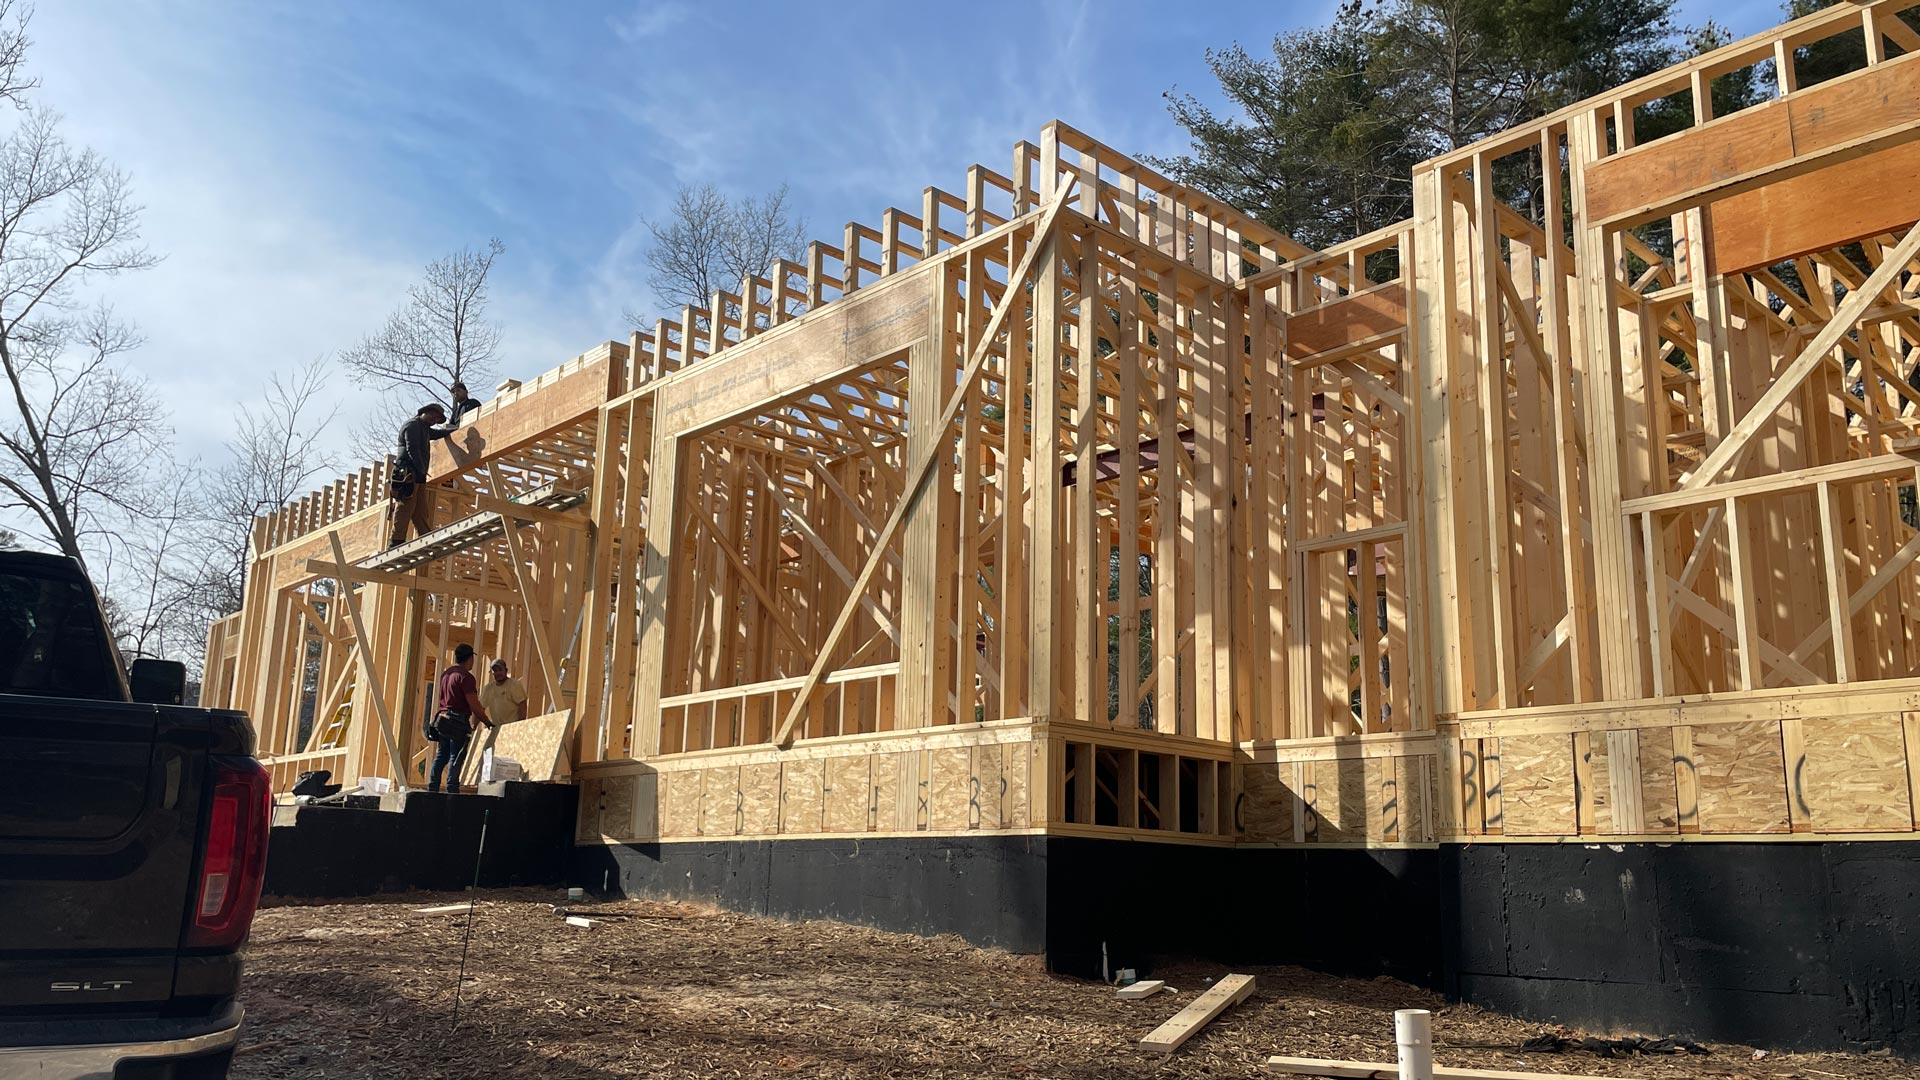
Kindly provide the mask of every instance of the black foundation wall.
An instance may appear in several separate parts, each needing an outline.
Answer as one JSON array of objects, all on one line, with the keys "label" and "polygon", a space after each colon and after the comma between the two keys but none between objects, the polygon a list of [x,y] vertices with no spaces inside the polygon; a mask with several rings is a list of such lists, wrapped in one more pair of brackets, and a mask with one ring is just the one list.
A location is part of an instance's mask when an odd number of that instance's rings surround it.
[{"label": "black foundation wall", "polygon": [[1438,888],[1438,857],[1434,850],[1294,849],[1232,848],[1054,836],[1048,840],[1048,963],[1056,972],[1098,977],[1104,955],[1111,968],[1131,967],[1145,975],[1163,958],[1195,955],[1239,964],[1297,964],[1340,974],[1389,975],[1432,988],[1440,987],[1440,949],[1431,926],[1408,922],[1405,913],[1431,909]]},{"label": "black foundation wall", "polygon": [[480,885],[490,887],[563,883],[566,877],[578,799],[577,788],[567,784],[507,783],[501,796],[407,792],[402,811],[326,806],[298,807],[292,824],[277,824],[271,829],[264,890],[267,895],[294,898],[341,898],[395,891],[464,889],[473,883],[482,827],[486,830],[485,849],[479,858]]},{"label": "black foundation wall", "polygon": [[1051,841],[1044,837],[979,834],[971,836],[910,838],[700,841],[580,847],[574,851],[570,883],[605,893],[713,903],[730,910],[789,919],[821,919],[918,934],[957,934],[973,944],[1021,953],[1046,952],[1048,854]]},{"label": "black foundation wall", "polygon": [[1920,842],[1891,841],[1870,843],[1486,844],[1450,846],[1440,850],[1439,934],[1449,995],[1506,1012],[1598,1030],[1616,1029],[1789,1048],[1891,1049],[1904,1056],[1920,1056]]}]

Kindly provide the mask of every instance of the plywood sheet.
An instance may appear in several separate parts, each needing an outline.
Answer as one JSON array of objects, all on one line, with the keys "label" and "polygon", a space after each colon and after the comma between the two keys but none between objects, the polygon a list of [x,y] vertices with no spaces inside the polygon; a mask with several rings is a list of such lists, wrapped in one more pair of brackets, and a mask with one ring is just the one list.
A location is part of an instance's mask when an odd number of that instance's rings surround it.
[{"label": "plywood sheet", "polygon": [[1500,740],[1502,800],[1504,810],[1503,833],[1511,835],[1568,835],[1577,833],[1572,738],[1564,734],[1505,736]]},{"label": "plywood sheet", "polygon": [[1394,771],[1397,811],[1396,832],[1388,835],[1387,839],[1403,842],[1432,842],[1430,775],[1429,759],[1423,756],[1404,756],[1391,759]]},{"label": "plywood sheet", "polygon": [[1806,719],[1803,723],[1804,763],[1789,763],[1793,796],[1800,800],[1814,831],[1910,831],[1912,821],[1901,718],[1895,714]]},{"label": "plywood sheet", "polygon": [[868,821],[867,831],[887,832],[910,831],[914,828],[912,814],[906,814],[903,822],[900,810],[901,760],[914,755],[895,753],[879,753],[871,757],[870,791],[865,809]]},{"label": "plywood sheet", "polygon": [[811,759],[784,763],[781,781],[781,803],[779,829],[782,833],[817,833],[822,831],[824,782],[827,760]]},{"label": "plywood sheet", "polygon": [[571,712],[561,711],[498,726],[493,733],[492,746],[495,755],[519,762],[525,768],[528,780],[547,781],[552,779],[560,756],[561,744]]},{"label": "plywood sheet", "polygon": [[[1015,829],[1028,828],[1031,820],[1030,808],[1032,763],[1040,745],[1035,743],[1010,743],[1002,746],[1004,791],[1002,799],[1003,822],[1006,828]],[[1044,783],[1040,788],[1043,798],[1046,789]]]},{"label": "plywood sheet", "polygon": [[1643,827],[1649,833],[1677,833],[1679,823],[1673,733],[1671,727],[1640,728],[1639,735],[1639,750]]},{"label": "plywood sheet", "polygon": [[578,783],[578,807],[575,839],[577,843],[593,843],[600,839],[600,816],[604,787],[607,781],[602,779],[586,779]]},{"label": "plywood sheet", "polygon": [[1359,843],[1383,835],[1381,808],[1387,799],[1383,782],[1387,773],[1380,758],[1349,758],[1311,762],[1307,768],[1311,777],[1318,842]]},{"label": "plywood sheet", "polygon": [[928,829],[930,813],[929,751],[906,751],[894,755],[897,764],[896,815],[897,827],[902,831],[916,831]]},{"label": "plywood sheet", "polygon": [[782,764],[776,761],[742,765],[739,769],[739,834],[744,835],[766,835],[778,832]]},{"label": "plywood sheet", "polygon": [[1294,795],[1287,783],[1293,772],[1293,763],[1253,763],[1242,767],[1243,802],[1240,815],[1240,824],[1248,840],[1264,842],[1289,842],[1293,840]]},{"label": "plywood sheet", "polygon": [[739,767],[703,769],[700,805],[700,836],[732,836],[738,834],[740,827]]},{"label": "plywood sheet", "polygon": [[968,828],[971,791],[971,748],[962,746],[929,751],[929,774],[927,778],[928,800],[928,817],[930,828],[937,831],[959,831]]},{"label": "plywood sheet", "polygon": [[869,755],[861,754],[826,759],[825,776],[823,831],[836,834],[868,832],[872,792],[869,785]]},{"label": "plywood sheet", "polygon": [[582,783],[582,803],[578,830],[580,839],[591,842],[604,838],[625,839],[633,836],[638,776],[629,774],[604,777]]},{"label": "plywood sheet", "polygon": [[660,775],[652,772],[635,775],[635,809],[631,835],[614,837],[617,839],[648,840],[657,839],[660,834]]},{"label": "plywood sheet", "polygon": [[690,837],[699,835],[700,809],[703,775],[701,770],[682,770],[663,774],[664,787],[662,837]]},{"label": "plywood sheet", "polygon": [[1778,721],[1760,721],[1694,726],[1695,762],[1699,788],[1701,829],[1703,833],[1785,832],[1789,829],[1783,759]]},{"label": "plywood sheet", "polygon": [[1004,827],[1003,806],[1006,785],[1003,778],[1004,762],[1003,747],[996,745],[982,745],[971,748],[972,770],[971,793],[968,824],[970,828],[997,829]]}]

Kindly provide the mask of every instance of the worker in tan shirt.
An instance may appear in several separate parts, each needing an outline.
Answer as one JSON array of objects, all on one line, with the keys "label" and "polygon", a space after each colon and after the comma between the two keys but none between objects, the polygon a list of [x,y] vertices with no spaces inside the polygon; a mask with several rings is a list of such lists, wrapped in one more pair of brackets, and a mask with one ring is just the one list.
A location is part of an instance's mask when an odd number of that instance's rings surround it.
[{"label": "worker in tan shirt", "polygon": [[482,705],[495,724],[504,724],[524,719],[528,694],[521,680],[510,675],[508,663],[503,657],[492,660],[489,679],[483,680],[479,689],[479,696]]}]

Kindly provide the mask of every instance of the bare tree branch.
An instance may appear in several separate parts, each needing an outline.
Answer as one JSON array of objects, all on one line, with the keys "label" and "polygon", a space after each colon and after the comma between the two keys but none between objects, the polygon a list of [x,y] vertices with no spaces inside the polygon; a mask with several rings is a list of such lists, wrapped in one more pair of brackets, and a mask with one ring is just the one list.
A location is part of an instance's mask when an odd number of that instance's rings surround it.
[{"label": "bare tree branch", "polygon": [[[407,288],[407,300],[376,333],[340,355],[340,360],[365,385],[384,390],[418,392],[405,410],[408,415],[427,400],[438,400],[451,407],[448,391],[453,383],[485,385],[495,373],[500,327],[484,318],[489,300],[488,278],[495,260],[506,250],[495,238],[481,250],[464,249],[428,263],[421,281]],[[383,444],[391,439],[397,424],[387,429]]]}]

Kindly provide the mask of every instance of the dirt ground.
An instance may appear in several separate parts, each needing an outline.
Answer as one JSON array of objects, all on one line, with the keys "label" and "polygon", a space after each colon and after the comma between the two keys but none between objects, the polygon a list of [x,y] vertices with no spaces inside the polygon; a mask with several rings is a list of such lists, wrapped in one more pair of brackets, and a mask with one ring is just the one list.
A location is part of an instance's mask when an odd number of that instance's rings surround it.
[{"label": "dirt ground", "polygon": [[1195,963],[1160,972],[1177,991],[1138,1001],[1118,1000],[1111,986],[1048,975],[1036,959],[974,948],[954,938],[925,939],[821,922],[791,924],[682,905],[628,901],[597,907],[613,917],[585,930],[551,913],[558,896],[536,891],[483,892],[476,905],[456,1025],[453,995],[467,918],[415,914],[420,907],[464,901],[462,896],[416,895],[322,906],[279,906],[262,911],[254,927],[243,996],[249,1019],[232,1073],[235,1078],[419,1078],[593,1080],[624,1077],[963,1078],[1275,1077],[1262,1067],[1269,1055],[1392,1061],[1394,1008],[1431,1008],[1440,1063],[1453,1066],[1647,1078],[1920,1078],[1920,1065],[1874,1055],[1763,1055],[1743,1047],[1714,1045],[1708,1055],[1608,1059],[1584,1052],[1523,1055],[1512,1048],[1552,1028],[1454,1005],[1398,981],[1338,979],[1292,967],[1236,969],[1258,976],[1258,990],[1169,1057],[1141,1051],[1136,1042],[1227,971]]}]

